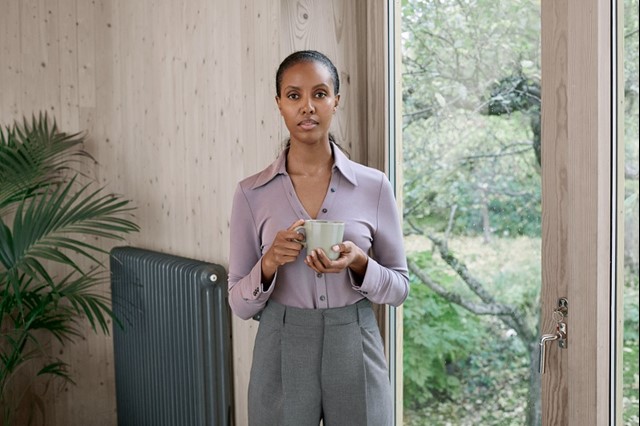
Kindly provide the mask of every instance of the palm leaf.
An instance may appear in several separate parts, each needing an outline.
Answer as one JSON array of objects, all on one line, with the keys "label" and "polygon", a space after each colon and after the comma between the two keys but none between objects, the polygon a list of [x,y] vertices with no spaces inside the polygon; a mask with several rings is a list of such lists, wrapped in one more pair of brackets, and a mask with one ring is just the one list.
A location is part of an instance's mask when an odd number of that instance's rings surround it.
[{"label": "palm leaf", "polygon": [[85,137],[81,133],[67,134],[59,131],[55,122],[51,123],[47,115],[41,113],[37,118],[33,116],[30,123],[25,117],[21,126],[17,123],[10,127],[0,128],[0,216],[11,205],[25,198],[35,195],[44,187],[63,180],[62,172],[69,169],[75,156],[90,157],[85,151],[78,149]]},{"label": "palm leaf", "polygon": [[[4,320],[4,327],[0,349],[0,359],[2,366],[0,373],[0,382],[7,379],[8,375],[27,360],[44,352],[34,332],[38,330],[45,330],[63,344],[81,335],[77,326],[82,314],[87,317],[95,330],[98,322],[103,331],[109,333],[107,318],[113,315],[107,304],[108,300],[106,296],[94,293],[92,288],[103,279],[95,272],[90,276],[82,275],[76,278],[71,277],[76,273],[71,273],[53,288],[49,286],[40,286],[22,292],[19,302],[15,294],[5,294],[0,302],[0,311]],[[32,342],[34,350],[25,351],[27,342]],[[21,279],[31,280],[22,275]],[[22,284],[21,288],[28,287]],[[19,303],[21,309],[17,309]]]},{"label": "palm leaf", "polygon": [[[103,188],[92,189],[91,184],[79,185],[76,178],[81,174],[73,169],[73,163],[90,156],[80,148],[85,136],[79,133],[69,135],[59,131],[54,121],[50,121],[44,113],[0,131],[0,407],[12,391],[7,384],[10,377],[29,360],[41,358],[47,362],[37,374],[59,376],[70,381],[65,364],[49,356],[48,349],[40,343],[42,330],[64,344],[81,334],[80,321],[86,319],[94,331],[100,330],[108,334],[110,330],[109,319],[117,321],[110,308],[109,298],[95,290],[108,279],[105,265],[99,261],[98,254],[108,252],[87,236],[95,236],[99,239],[122,240],[124,234],[140,230],[127,216],[133,209],[128,201],[116,195],[105,193]],[[49,272],[49,263],[62,265],[67,275],[61,278]],[[88,259],[91,265],[86,272],[80,259]],[[11,409],[6,406],[3,415],[11,416]]]},{"label": "palm leaf", "polygon": [[[49,285],[34,286],[29,287],[27,283],[20,286],[23,290],[19,293],[5,293],[0,304],[5,327],[2,336],[16,352],[21,352],[24,348],[25,343],[30,340],[37,344],[37,340],[32,333],[36,330],[44,329],[62,343],[80,335],[79,331],[75,326],[79,312],[68,303]],[[23,275],[21,279],[31,282],[32,280]]]},{"label": "palm leaf", "polygon": [[122,234],[140,230],[133,222],[117,216],[131,211],[127,200],[122,200],[110,194],[102,195],[101,189],[88,193],[89,184],[71,195],[75,179],[68,182],[31,198],[25,207],[24,203],[19,205],[13,220],[13,232],[0,220],[0,235],[4,236],[0,242],[0,262],[7,271],[0,271],[0,284],[4,275],[9,274],[13,271],[21,271],[35,278],[48,280],[47,275],[39,260],[48,260],[65,265],[82,273],[80,266],[65,252],[72,252],[89,259],[95,263],[101,264],[92,253],[107,253],[104,249],[83,240],[82,236],[92,235],[115,240],[122,240]]},{"label": "palm leaf", "polygon": [[46,365],[36,374],[39,376],[46,374],[52,375],[63,378],[64,380],[74,384],[76,383],[71,379],[67,369],[69,365],[61,361],[57,361]]},{"label": "palm leaf", "polygon": [[62,300],[68,301],[76,315],[83,314],[96,332],[97,328],[98,324],[103,333],[109,334],[110,330],[108,318],[116,319],[110,307],[110,299],[105,295],[96,293],[93,291],[98,285],[108,282],[108,276],[104,276],[99,271],[95,271],[90,275],[83,275],[72,280],[70,276],[66,277],[56,288],[56,292]]}]

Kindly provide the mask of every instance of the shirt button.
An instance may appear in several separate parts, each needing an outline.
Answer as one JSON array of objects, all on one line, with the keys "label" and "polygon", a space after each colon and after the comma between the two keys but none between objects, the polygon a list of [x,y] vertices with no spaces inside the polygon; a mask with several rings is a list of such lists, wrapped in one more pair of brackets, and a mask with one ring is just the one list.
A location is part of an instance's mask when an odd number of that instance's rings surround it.
[{"label": "shirt button", "polygon": [[321,300],[319,301],[325,301],[326,297],[323,295],[321,295],[319,299]]},{"label": "shirt button", "polygon": [[336,192],[336,189],[335,188],[331,188],[330,190],[332,193]]},{"label": "shirt button", "polygon": [[323,209],[322,210],[323,213],[327,213],[328,210],[325,208]]},{"label": "shirt button", "polygon": [[320,278],[322,277],[322,273],[317,273],[317,277]]}]

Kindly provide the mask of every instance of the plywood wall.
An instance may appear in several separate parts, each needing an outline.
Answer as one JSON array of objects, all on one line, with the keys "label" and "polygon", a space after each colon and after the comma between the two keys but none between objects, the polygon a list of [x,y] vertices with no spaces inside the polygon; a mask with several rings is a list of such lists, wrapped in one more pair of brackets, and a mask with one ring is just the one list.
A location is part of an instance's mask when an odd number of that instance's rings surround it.
[{"label": "plywood wall", "polygon": [[[335,60],[342,80],[342,102],[333,131],[355,160],[379,166],[383,165],[384,117],[383,2],[360,0],[243,0],[239,1],[211,0],[172,1],[168,0],[0,0],[0,126],[46,109],[65,132],[88,131],[87,149],[97,160],[88,171],[111,191],[123,194],[137,205],[136,220],[143,230],[128,240],[128,244],[227,265],[230,205],[236,181],[273,161],[286,135],[275,105],[274,74],[281,59],[294,50],[309,48],[322,50]],[[112,337],[92,334],[87,326],[85,337],[72,346],[53,349],[70,364],[77,385],[66,387],[47,407],[47,425],[116,425]],[[246,424],[246,389],[256,323],[234,320],[233,325],[236,424]]]}]

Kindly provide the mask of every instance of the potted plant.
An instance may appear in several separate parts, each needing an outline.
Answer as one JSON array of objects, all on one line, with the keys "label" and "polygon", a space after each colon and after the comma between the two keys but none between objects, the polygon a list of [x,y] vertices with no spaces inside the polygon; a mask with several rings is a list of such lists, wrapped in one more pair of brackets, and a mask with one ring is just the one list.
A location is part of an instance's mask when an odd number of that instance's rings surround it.
[{"label": "potted plant", "polygon": [[108,267],[97,258],[109,252],[100,246],[99,240],[121,240],[125,234],[138,231],[138,226],[127,217],[132,209],[128,201],[117,195],[104,192],[103,188],[94,189],[92,182],[79,184],[89,179],[78,171],[78,161],[91,157],[81,148],[86,135],[82,133],[67,134],[58,130],[56,123],[44,113],[0,129],[0,425],[12,425],[18,412],[29,417],[20,421],[27,423],[44,414],[43,399],[34,392],[35,385],[44,379],[47,384],[54,378],[71,381],[66,363],[52,354],[48,343],[54,338],[64,346],[80,335],[84,320],[88,321],[94,332],[109,333],[109,320],[112,316],[109,297],[99,290],[109,278]]}]

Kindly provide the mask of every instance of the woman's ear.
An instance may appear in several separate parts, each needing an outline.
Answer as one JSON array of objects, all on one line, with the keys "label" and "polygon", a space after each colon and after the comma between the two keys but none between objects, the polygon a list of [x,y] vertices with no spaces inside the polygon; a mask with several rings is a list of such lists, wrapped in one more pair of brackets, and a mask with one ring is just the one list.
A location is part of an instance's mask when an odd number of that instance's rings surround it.
[{"label": "woman's ear", "polygon": [[333,111],[336,112],[339,105],[340,95],[341,94],[336,94],[334,98],[334,104]]},{"label": "woman's ear", "polygon": [[275,96],[275,100],[279,110],[281,110],[280,102],[280,98],[277,96]]}]

